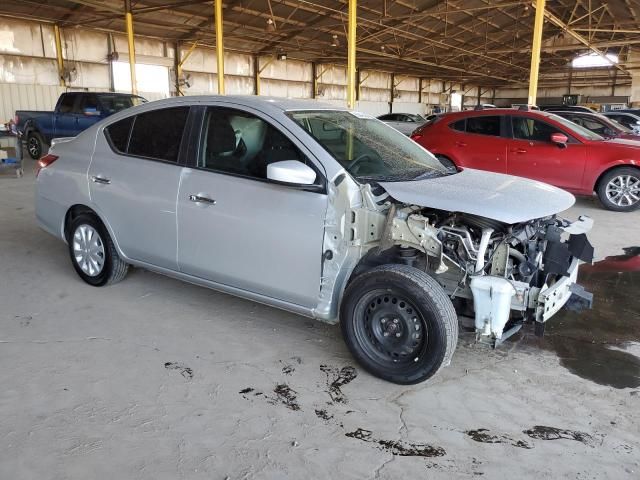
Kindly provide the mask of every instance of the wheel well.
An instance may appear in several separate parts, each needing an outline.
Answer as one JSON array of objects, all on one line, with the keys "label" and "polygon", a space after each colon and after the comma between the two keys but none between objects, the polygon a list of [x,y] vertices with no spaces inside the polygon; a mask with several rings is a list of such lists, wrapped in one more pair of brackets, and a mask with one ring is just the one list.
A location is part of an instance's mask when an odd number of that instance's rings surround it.
[{"label": "wheel well", "polygon": [[94,216],[99,219],[99,217],[94,210],[85,205],[80,204],[76,204],[69,208],[66,214],[64,224],[64,234],[66,239],[70,238],[69,237],[69,229],[73,220],[82,214],[90,214]]},{"label": "wheel well", "polygon": [[377,247],[371,250],[361,258],[352,271],[346,285],[348,285],[356,277],[378,266],[396,264],[414,266],[422,270],[427,266],[428,259],[424,252],[418,250],[413,248],[403,248],[397,245],[381,252]]},{"label": "wheel well", "polygon": [[611,171],[622,168],[632,168],[640,171],[640,167],[639,167],[635,165],[627,164],[629,165],[617,165],[610,168],[601,173],[596,181],[593,190],[596,193],[604,176],[611,172]]}]

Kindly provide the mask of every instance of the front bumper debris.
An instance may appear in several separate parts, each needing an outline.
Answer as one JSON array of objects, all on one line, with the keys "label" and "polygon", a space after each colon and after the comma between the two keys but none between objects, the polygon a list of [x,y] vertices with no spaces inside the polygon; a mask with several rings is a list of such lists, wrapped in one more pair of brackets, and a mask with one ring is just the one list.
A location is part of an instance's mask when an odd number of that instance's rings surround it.
[{"label": "front bumper debris", "polygon": [[544,285],[541,289],[538,296],[536,310],[536,322],[545,322],[559,311],[567,302],[573,293],[571,287],[576,284],[578,272],[579,262],[579,258],[573,258],[568,271],[568,276],[563,276],[551,286]]}]

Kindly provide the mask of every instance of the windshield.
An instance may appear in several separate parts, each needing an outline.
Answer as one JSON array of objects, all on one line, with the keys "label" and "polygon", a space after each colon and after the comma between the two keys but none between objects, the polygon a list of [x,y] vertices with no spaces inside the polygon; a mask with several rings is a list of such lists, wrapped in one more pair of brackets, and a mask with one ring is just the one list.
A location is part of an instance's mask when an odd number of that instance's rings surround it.
[{"label": "windshield", "polygon": [[553,114],[549,113],[549,116],[559,123],[563,125],[565,128],[578,135],[589,140],[598,141],[604,140],[604,138],[597,134],[558,115]]},{"label": "windshield", "polygon": [[143,97],[128,95],[98,95],[100,102],[105,113],[112,114],[128,108],[148,102]]},{"label": "windshield", "polygon": [[443,176],[450,173],[433,155],[401,133],[378,120],[356,112],[322,110],[324,111],[300,111],[288,112],[287,115],[300,125],[352,175],[359,181],[398,181]]}]

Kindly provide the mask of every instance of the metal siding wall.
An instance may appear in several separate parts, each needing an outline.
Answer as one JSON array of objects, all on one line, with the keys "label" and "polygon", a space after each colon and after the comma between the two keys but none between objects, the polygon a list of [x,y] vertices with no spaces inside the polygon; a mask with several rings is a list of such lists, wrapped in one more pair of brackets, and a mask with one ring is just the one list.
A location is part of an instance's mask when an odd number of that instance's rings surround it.
[{"label": "metal siding wall", "polygon": [[60,94],[64,92],[64,88],[59,86],[41,85],[33,85],[0,83],[0,122],[4,123],[14,116],[16,110],[53,110]]}]

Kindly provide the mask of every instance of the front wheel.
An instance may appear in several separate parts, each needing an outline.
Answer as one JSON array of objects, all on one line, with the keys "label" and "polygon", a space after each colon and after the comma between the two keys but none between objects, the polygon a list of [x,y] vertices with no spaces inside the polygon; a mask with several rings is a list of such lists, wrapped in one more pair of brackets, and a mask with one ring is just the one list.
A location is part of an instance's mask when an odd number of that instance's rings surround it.
[{"label": "front wheel", "polygon": [[121,259],[106,229],[102,223],[94,214],[81,214],[71,222],[68,241],[71,260],[78,275],[87,283],[93,286],[101,286],[117,282],[124,278],[128,270],[128,264]]},{"label": "front wheel", "polygon": [[341,306],[341,327],[346,344],[354,356],[365,369],[377,377],[399,384],[413,384],[421,382],[433,376],[444,366],[449,364],[457,343],[458,330],[457,315],[451,302],[440,285],[423,271],[404,265],[382,265],[357,276],[347,287]]},{"label": "front wheel", "polygon": [[624,212],[632,211],[640,207],[640,169],[631,167],[620,167],[612,170],[605,175],[598,184],[597,193],[600,200],[604,207],[610,210]]},{"label": "front wheel", "polygon": [[41,158],[44,152],[45,144],[43,137],[37,132],[30,132],[27,136],[26,142],[27,146],[27,150],[29,154],[32,159],[37,160]]}]

